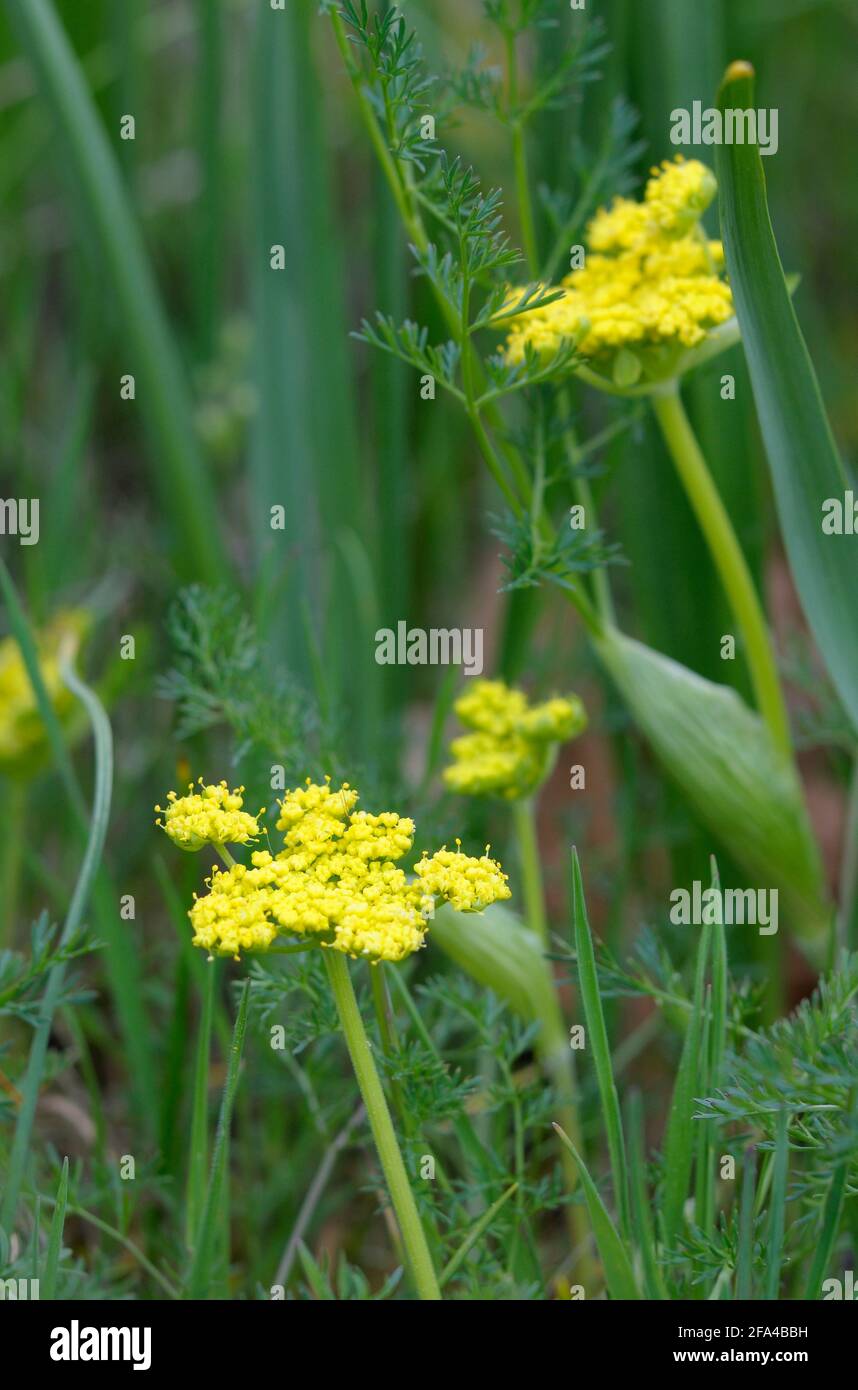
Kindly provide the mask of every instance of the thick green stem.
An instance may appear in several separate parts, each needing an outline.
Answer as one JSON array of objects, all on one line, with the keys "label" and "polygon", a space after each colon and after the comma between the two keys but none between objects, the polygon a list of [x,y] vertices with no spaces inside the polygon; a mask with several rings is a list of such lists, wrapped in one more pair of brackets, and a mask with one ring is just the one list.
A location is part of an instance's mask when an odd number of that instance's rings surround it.
[{"label": "thick green stem", "polygon": [[744,639],[747,659],[757,704],[777,746],[788,759],[792,757],[788,717],[766,622],[754,584],[728,515],[716,488],[681,401],[678,384],[673,382],[661,392],[653,395],[653,407],[667,445],[703,533],[735,618]]},{"label": "thick green stem", "polygon": [[525,918],[528,925],[539,937],[544,947],[548,946],[548,929],[535,820],[535,808],[531,798],[523,798],[513,802],[513,817],[521,867],[525,909]]},{"label": "thick green stem", "polygon": [[342,955],[333,950],[325,950],[324,957],[338,1013],[385,1177],[418,1295],[423,1300],[440,1301],[441,1294],[428,1246],[392,1123],[387,1103],[358,1007],[347,965]]}]

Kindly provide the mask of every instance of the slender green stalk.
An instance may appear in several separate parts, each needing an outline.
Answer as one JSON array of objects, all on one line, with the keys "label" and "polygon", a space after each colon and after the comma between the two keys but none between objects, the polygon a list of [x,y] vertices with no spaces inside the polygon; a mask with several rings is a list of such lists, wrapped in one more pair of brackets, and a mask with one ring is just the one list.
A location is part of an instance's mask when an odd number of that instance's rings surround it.
[{"label": "slender green stalk", "polygon": [[63,1159],[61,1173],[51,1225],[43,1279],[40,1284],[40,1298],[49,1301],[55,1298],[65,1219],[68,1193],[68,1156]]},{"label": "slender green stalk", "polygon": [[658,1260],[658,1251],[653,1226],[646,1184],[646,1167],[643,1107],[640,1092],[634,1090],[628,1099],[627,1126],[629,1137],[629,1156],[630,1198],[632,1226],[641,1256],[646,1291],[649,1299],[662,1300],[668,1297]]},{"label": "slender green stalk", "polygon": [[439,1281],[441,1288],[454,1276],[470,1251],[483,1233],[491,1224],[495,1217],[507,1202],[518,1191],[518,1183],[513,1183],[482,1215],[468,1233],[463,1242],[442,1271]]},{"label": "slender green stalk", "polygon": [[0,891],[2,895],[0,906],[0,950],[14,947],[15,928],[26,828],[27,784],[21,778],[10,778],[4,780],[0,793],[3,799],[5,827],[0,848]]},{"label": "slender green stalk", "polygon": [[614,1300],[638,1300],[640,1295],[626,1248],[603,1202],[584,1162],[575,1146],[560,1126],[555,1123],[553,1127],[565,1148],[569,1151],[579,1172],[596,1241],[603,1264],[606,1287]]},{"label": "slender green stalk", "polygon": [[532,798],[521,798],[513,802],[512,814],[520,860],[525,908],[525,919],[528,925],[538,936],[544,947],[550,945],[535,818],[535,806]]},{"label": "slender green stalk", "polygon": [[653,408],[664,438],[705,538],[743,638],[757,704],[777,746],[789,759],[792,755],[788,717],[766,622],[754,584],[728,515],[716,488],[681,401],[678,384],[673,382],[661,392],[653,395]]},{"label": "slender green stalk", "polygon": [[753,1145],[749,1145],[744,1152],[742,1182],[739,1206],[739,1215],[735,1294],[736,1300],[747,1300],[752,1297],[753,1259],[753,1229],[756,1181],[756,1163],[757,1151]]},{"label": "slender green stalk", "polygon": [[508,85],[508,115],[511,127],[513,160],[517,199],[524,251],[529,273],[534,277],[538,274],[539,260],[529,180],[524,120],[517,112],[519,92],[516,34],[510,31],[506,36],[507,75]]},{"label": "slender green stalk", "polygon": [[324,957],[336,1006],[383,1170],[404,1246],[419,1296],[423,1300],[441,1300],[440,1288],[381,1084],[361,1017],[347,965],[341,954],[332,950],[325,950]]},{"label": "slender green stalk", "polygon": [[580,991],[586,1022],[588,1044],[593,1057],[611,1161],[615,1199],[619,1214],[621,1231],[627,1238],[631,1228],[625,1143],[619,1101],[612,1066],[610,1048],[600,994],[594,949],[586,910],[578,853],[573,847],[571,859],[573,918]]},{"label": "slender green stalk", "polygon": [[836,1243],[840,1225],[840,1219],[844,1203],[847,1181],[848,1161],[842,1160],[834,1170],[823,1208],[822,1226],[815,1249],[813,1262],[804,1295],[805,1301],[813,1301],[819,1297],[820,1287],[833,1252]]},{"label": "slender green stalk", "polygon": [[189,1162],[187,1180],[185,1237],[188,1248],[194,1249],[205,1204],[208,1151],[208,1088],[213,1011],[218,971],[217,962],[211,961],[207,966],[203,991],[201,1015],[198,1028],[193,1093]]},{"label": "slender green stalk", "polygon": [[250,982],[246,980],[242,990],[229,1055],[227,1071],[217,1128],[206,1197],[188,1276],[186,1296],[192,1299],[205,1298],[214,1278],[213,1268],[217,1263],[215,1255],[218,1236],[222,1234],[224,1205],[228,1202],[229,1169],[227,1161],[230,1128],[246,1032]]},{"label": "slender green stalk", "polygon": [[772,1302],[778,1299],[780,1285],[785,1225],[787,1184],[789,1171],[788,1113],[784,1107],[778,1113],[776,1132],[770,1213],[769,1236],[767,1254],[766,1298]]}]

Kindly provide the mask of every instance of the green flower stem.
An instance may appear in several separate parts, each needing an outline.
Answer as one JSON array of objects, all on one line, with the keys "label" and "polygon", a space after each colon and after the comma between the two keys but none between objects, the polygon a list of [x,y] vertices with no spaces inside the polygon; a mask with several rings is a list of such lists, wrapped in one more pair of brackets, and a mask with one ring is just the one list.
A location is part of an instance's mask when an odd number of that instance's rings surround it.
[{"label": "green flower stem", "polygon": [[528,925],[539,937],[544,947],[548,946],[548,928],[536,830],[534,802],[531,798],[522,798],[513,802],[513,818],[521,868],[525,906],[525,918]]},{"label": "green flower stem", "polygon": [[[579,444],[571,423],[563,432],[564,447],[573,477],[573,484],[578,500],[584,508],[588,524],[598,530],[598,516],[594,497],[589,481],[579,469]],[[608,575],[604,565],[600,565],[593,573],[593,591],[599,616],[604,625],[615,625],[615,613]],[[565,419],[571,419],[571,402],[568,389],[563,389],[559,399],[560,409]]]},{"label": "green flower stem", "polygon": [[[391,1057],[396,1049],[395,1028],[385,976],[383,962],[379,961],[371,966],[370,972],[371,990],[376,1021],[385,1057]],[[408,1113],[403,1101],[401,1086],[396,1079],[391,1079],[389,1085],[394,1110],[404,1129],[408,1134]]]},{"label": "green flower stem", "polygon": [[744,638],[746,653],[757,704],[777,747],[791,760],[792,754],[788,718],[766,622],[754,584],[728,515],[715,486],[682,404],[678,385],[675,381],[653,396],[653,407],[665,440],[708,545],[736,621]]},{"label": "green flower stem", "polygon": [[[574,1061],[555,988],[545,999],[551,1004],[540,1011],[541,1028],[537,1046],[541,1063],[557,1093],[562,1124],[581,1152],[583,1147],[578,1114]],[[518,846],[524,893],[526,923],[539,937],[544,949],[548,949],[549,937],[533,799],[525,798],[513,802],[513,819]],[[581,1205],[575,1204],[566,1208],[570,1234],[580,1252],[577,1264],[579,1275],[586,1286],[592,1272],[588,1249],[589,1234],[586,1213]],[[570,1155],[565,1150],[561,1156],[568,1191],[573,1194],[579,1185],[578,1171]]]},{"label": "green flower stem", "polygon": [[[420,255],[426,255],[430,242],[407,169],[391,152],[386,136],[367,94],[361,69],[354,59],[342,19],[336,8],[329,10],[335,40],[355,94],[362,120],[410,242]],[[432,283],[432,289],[442,314],[462,351],[463,373],[466,365],[473,376],[473,397],[477,396],[485,384],[483,370],[472,341],[466,316]],[[487,462],[506,499],[517,514],[501,463],[489,441],[478,408],[472,407],[468,412]],[[505,440],[501,448],[519,484],[527,489],[527,474],[518,450]],[[492,428],[504,434],[502,418],[494,402],[485,411]]]},{"label": "green flower stem", "polygon": [[410,1267],[421,1300],[440,1301],[441,1295],[436,1274],[371,1050],[360,1013],[346,962],[341,953],[326,949],[324,957],[333,995],[355,1073],[367,1113]]},{"label": "green flower stem", "polygon": [[508,116],[511,128],[513,161],[523,245],[529,273],[535,277],[538,273],[538,252],[529,181],[524,123],[519,115],[515,114],[519,98],[518,65],[515,32],[508,32],[506,36],[507,75],[508,81]]}]

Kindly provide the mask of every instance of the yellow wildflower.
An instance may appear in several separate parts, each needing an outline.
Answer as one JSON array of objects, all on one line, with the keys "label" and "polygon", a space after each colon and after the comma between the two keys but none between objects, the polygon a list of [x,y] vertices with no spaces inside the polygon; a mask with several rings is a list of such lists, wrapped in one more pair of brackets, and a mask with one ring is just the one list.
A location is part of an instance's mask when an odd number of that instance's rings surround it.
[{"label": "yellow wildflower", "polygon": [[445,848],[430,857],[424,857],[414,868],[425,890],[430,894],[448,901],[456,910],[465,912],[478,911],[493,902],[510,897],[505,877],[497,862],[489,857],[489,845],[485,855],[478,859],[469,857],[458,850],[450,852]]},{"label": "yellow wildflower", "polygon": [[[46,737],[37,702],[17,641],[11,636],[0,641],[0,769],[15,772],[25,768],[28,759],[38,752]],[[60,658],[63,653],[73,656],[87,625],[87,617],[82,611],[71,610],[60,613],[36,638],[39,667],[47,695],[56,714],[62,719],[73,706],[73,698],[63,683],[60,672]]]},{"label": "yellow wildflower", "polygon": [[185,851],[197,851],[207,844],[222,845],[247,843],[258,834],[257,818],[241,809],[243,805],[243,787],[230,791],[225,781],[215,784],[205,785],[200,777],[198,785],[201,791],[195,792],[193,783],[189,784],[188,794],[180,798],[173,790],[168,793],[166,809],[156,805],[155,810],[166,817],[163,822],[158,822],[177,846]]},{"label": "yellow wildflower", "polygon": [[375,815],[355,809],[359,794],[347,785],[333,791],[328,780],[286,793],[277,824],[284,836],[284,848],[276,855],[265,849],[252,852],[250,865],[236,864],[225,870],[214,868],[205,896],[196,897],[190,912],[194,944],[212,952],[237,956],[243,951],[268,950],[279,936],[317,938],[319,945],[372,960],[401,961],[424,944],[427,922],[439,902],[448,901],[462,911],[475,911],[511,895],[500,865],[486,856],[477,859],[444,850],[431,857],[423,856],[411,880],[396,862],[412,849],[415,823],[391,811]]},{"label": "yellow wildflower", "polygon": [[641,202],[620,198],[594,216],[585,233],[588,249],[585,264],[562,280],[563,297],[516,317],[506,347],[509,362],[522,361],[528,346],[543,355],[554,355],[565,339],[577,340],[582,355],[592,359],[594,369],[613,381],[615,363],[619,355],[626,374],[630,353],[640,356],[640,369],[655,381],[676,372],[682,351],[701,345],[710,330],[734,317],[731,289],[723,276],[724,257],[721,242],[707,241],[698,222],[718,188],[713,173],[698,161],[679,158],[654,169]]},{"label": "yellow wildflower", "polygon": [[467,795],[492,795],[512,800],[531,794],[548,775],[556,746],[580,733],[586,725],[586,715],[582,703],[576,696],[552,698],[540,704],[530,705],[525,694],[501,681],[480,680],[471,682],[468,689],[456,702],[454,708],[462,723],[473,731],[451,742],[452,763],[444,770],[444,782],[455,792]]}]

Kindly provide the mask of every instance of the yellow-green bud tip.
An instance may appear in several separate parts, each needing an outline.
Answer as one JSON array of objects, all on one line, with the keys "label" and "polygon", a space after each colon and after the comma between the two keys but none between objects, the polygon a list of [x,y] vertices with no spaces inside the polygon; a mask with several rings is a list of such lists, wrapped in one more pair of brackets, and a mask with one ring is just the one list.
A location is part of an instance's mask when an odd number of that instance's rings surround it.
[{"label": "yellow-green bud tip", "polygon": [[725,83],[731,83],[746,78],[754,79],[756,75],[753,65],[748,60],[736,60],[730,64],[725,73],[724,80]]}]

